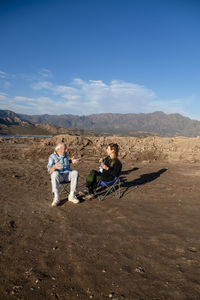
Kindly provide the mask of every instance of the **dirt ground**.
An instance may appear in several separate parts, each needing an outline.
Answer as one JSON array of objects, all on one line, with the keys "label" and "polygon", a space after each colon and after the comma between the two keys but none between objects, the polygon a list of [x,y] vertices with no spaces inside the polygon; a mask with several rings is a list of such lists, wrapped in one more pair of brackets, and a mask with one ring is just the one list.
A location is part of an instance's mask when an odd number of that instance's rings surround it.
[{"label": "dirt ground", "polygon": [[[196,163],[142,162],[134,162],[122,159],[123,167],[121,178],[122,184],[121,191],[122,197],[118,200],[113,195],[109,195],[104,202],[100,202],[96,199],[85,201],[81,200],[80,204],[68,203],[66,194],[62,194],[62,205],[55,207],[51,207],[50,179],[46,171],[47,158],[29,160],[15,158],[14,148],[10,147],[13,159],[1,158],[0,163],[0,188],[1,192],[0,203],[0,299],[82,299],[114,300],[154,299],[185,300],[200,299],[200,195],[200,164]],[[79,183],[80,189],[89,170],[98,167],[97,159],[83,156],[80,163],[74,168],[79,170],[80,178]]]}]

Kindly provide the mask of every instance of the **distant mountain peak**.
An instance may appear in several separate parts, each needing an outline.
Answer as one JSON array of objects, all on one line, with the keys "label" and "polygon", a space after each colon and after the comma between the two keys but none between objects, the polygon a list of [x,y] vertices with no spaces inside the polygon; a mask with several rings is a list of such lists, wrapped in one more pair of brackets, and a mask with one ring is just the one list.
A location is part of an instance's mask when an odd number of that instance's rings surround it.
[{"label": "distant mountain peak", "polygon": [[111,134],[134,135],[138,132],[142,132],[149,133],[149,135],[170,136],[175,136],[179,135],[183,136],[192,137],[199,136],[200,130],[200,122],[181,115],[177,113],[171,114],[166,114],[161,111],[157,111],[150,113],[143,113],[135,114],[131,113],[127,114],[113,113],[108,113],[94,114],[86,116],[79,116],[70,114],[56,115],[31,115],[17,114],[8,110],[0,110],[0,123],[13,125],[11,123],[26,124],[24,123],[34,124],[38,123],[43,124],[47,124],[64,128],[77,128],[83,130],[90,130],[105,134]]}]

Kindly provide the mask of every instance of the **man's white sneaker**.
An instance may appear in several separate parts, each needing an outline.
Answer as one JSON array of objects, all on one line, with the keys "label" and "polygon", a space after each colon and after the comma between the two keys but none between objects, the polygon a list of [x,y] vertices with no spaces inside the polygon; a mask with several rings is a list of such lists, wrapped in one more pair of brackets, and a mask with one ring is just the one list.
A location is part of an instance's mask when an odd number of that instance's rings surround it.
[{"label": "man's white sneaker", "polygon": [[54,199],[51,205],[52,206],[57,206],[60,202],[58,199]]},{"label": "man's white sneaker", "polygon": [[75,195],[71,196],[73,195],[69,195],[68,198],[68,200],[76,204],[80,202],[79,201]]}]

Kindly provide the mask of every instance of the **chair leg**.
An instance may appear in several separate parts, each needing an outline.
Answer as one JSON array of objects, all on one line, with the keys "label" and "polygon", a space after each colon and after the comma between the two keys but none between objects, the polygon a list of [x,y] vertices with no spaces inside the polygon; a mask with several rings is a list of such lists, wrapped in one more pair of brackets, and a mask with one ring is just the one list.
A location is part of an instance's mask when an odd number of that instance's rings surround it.
[{"label": "chair leg", "polygon": [[103,195],[101,196],[102,195],[98,195],[98,190],[96,194],[97,196],[99,201],[105,201],[103,200],[107,197],[106,196],[113,192],[118,199],[120,199],[121,195],[120,190],[120,179],[119,179],[111,186],[106,186],[105,188],[107,189]]},{"label": "chair leg", "polygon": [[68,186],[67,184],[62,184],[59,186],[60,192],[59,190],[60,194],[60,195],[64,192],[68,193],[69,195],[69,191]]},{"label": "chair leg", "polygon": [[119,178],[116,184],[117,189],[116,187],[115,190],[115,194],[118,199],[120,199],[121,195],[120,187],[121,187],[120,179]]},{"label": "chair leg", "polygon": [[98,196],[99,201],[104,201],[104,200],[106,197],[111,191],[111,189],[107,187],[107,191],[105,191],[105,192],[102,196]]}]

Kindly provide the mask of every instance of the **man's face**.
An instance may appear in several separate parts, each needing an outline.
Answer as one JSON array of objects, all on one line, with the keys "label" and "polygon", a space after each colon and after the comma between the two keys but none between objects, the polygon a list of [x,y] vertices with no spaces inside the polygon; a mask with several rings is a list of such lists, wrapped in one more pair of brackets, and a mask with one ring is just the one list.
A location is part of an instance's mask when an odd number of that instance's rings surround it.
[{"label": "man's face", "polygon": [[66,152],[67,150],[67,148],[65,144],[63,144],[63,146],[62,144],[60,148],[59,148],[57,152],[58,154],[63,156]]}]

